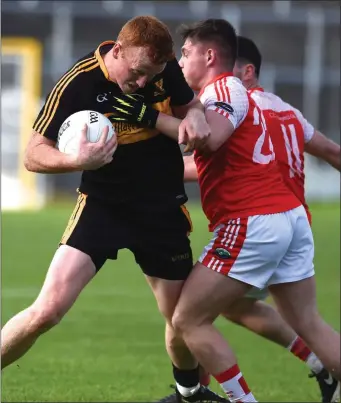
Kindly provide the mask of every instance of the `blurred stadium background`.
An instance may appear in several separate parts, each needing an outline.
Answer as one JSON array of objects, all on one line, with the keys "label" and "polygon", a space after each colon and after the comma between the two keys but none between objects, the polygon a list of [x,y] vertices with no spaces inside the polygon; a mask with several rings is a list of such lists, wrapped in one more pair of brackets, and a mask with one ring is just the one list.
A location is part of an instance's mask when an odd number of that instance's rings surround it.
[{"label": "blurred stadium background", "polygon": [[[308,120],[333,140],[340,143],[340,3],[335,1],[72,1],[5,0],[1,2],[2,13],[1,106],[1,193],[2,215],[2,323],[32,302],[38,293],[49,263],[73,207],[79,179],[78,174],[58,175],[36,175],[26,172],[22,163],[23,151],[30,135],[32,123],[45,97],[57,79],[80,57],[106,39],[114,39],[126,20],[136,15],[153,14],[167,23],[174,35],[178,57],[181,43],[174,31],[180,23],[211,17],[223,17],[234,24],[239,34],[249,36],[255,40],[263,54],[261,82],[265,88],[276,93],[302,111]],[[163,320],[157,313],[154,300],[130,253],[123,250],[118,263],[106,263],[116,268],[103,269],[60,325],[43,338],[33,352],[5,371],[2,377],[2,401],[154,401],[170,392],[171,370],[163,345]],[[340,176],[327,165],[308,156],[306,162],[308,200],[312,202],[319,303],[322,314],[335,328],[340,329]],[[307,377],[308,370],[285,351],[247,332],[218,320],[218,325],[236,350],[245,375],[260,401],[282,402],[287,401],[319,401],[317,385]],[[195,257],[209,238],[206,221],[198,203],[198,187],[192,184],[188,189],[195,232],[191,236]]]},{"label": "blurred stadium background", "polygon": [[[340,126],[340,100],[339,96],[340,74],[340,7],[338,1],[174,1],[71,1],[10,0],[2,2],[2,111],[1,129],[2,149],[2,208],[39,207],[59,196],[73,193],[78,181],[78,175],[47,176],[23,173],[21,154],[30,133],[30,128],[39,106],[58,78],[80,57],[99,45],[103,40],[114,39],[123,23],[133,16],[141,14],[153,14],[167,23],[174,35],[178,56],[181,44],[179,37],[175,35],[176,27],[181,23],[208,17],[222,17],[232,21],[239,33],[253,38],[260,47],[264,58],[261,81],[265,88],[276,93],[302,111],[308,120],[328,136],[339,142]],[[334,200],[339,198],[339,180],[337,174],[324,164],[307,157],[307,195],[310,200]],[[197,186],[190,186],[189,190],[192,197],[198,196]]]}]

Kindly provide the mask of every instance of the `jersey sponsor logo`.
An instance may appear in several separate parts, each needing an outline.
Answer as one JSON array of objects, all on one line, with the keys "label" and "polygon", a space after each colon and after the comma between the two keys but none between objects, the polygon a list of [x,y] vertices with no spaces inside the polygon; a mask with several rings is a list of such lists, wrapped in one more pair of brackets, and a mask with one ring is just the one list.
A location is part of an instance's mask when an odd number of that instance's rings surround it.
[{"label": "jersey sponsor logo", "polygon": [[158,130],[154,129],[150,129],[139,126],[138,125],[126,122],[117,122],[112,120],[115,114],[111,112],[103,114],[112,122],[114,129],[117,134],[118,144],[129,144],[134,143],[152,138],[159,134]]},{"label": "jersey sponsor logo", "polygon": [[215,106],[219,108],[223,109],[227,112],[231,114],[235,113],[234,112],[234,110],[232,106],[224,102],[218,101],[214,103],[214,107]]},{"label": "jersey sponsor logo", "polygon": [[162,95],[166,94],[165,93],[165,90],[163,88],[163,79],[161,79],[154,84],[156,88],[154,92],[154,96],[156,97]]},{"label": "jersey sponsor logo", "polygon": [[269,112],[269,117],[272,118],[277,119],[281,121],[284,121],[293,119],[297,119],[297,116],[292,112],[283,116],[281,114],[285,113],[287,111],[283,111],[281,112]]},{"label": "jersey sponsor logo", "polygon": [[108,94],[111,94],[111,92],[108,93],[98,94],[96,100],[97,102],[101,103],[109,100],[108,98]]},{"label": "jersey sponsor logo", "polygon": [[90,124],[98,122],[99,118],[98,117],[98,113],[96,112],[90,112]]},{"label": "jersey sponsor logo", "polygon": [[223,248],[216,248],[214,252],[219,258],[223,259],[227,259],[231,257],[231,255],[229,251]]}]

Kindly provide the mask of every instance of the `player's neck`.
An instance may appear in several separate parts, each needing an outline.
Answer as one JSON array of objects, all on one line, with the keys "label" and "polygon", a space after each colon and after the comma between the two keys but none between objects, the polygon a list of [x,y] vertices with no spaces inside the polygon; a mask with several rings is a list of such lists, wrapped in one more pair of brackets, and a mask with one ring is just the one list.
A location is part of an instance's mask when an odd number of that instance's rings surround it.
[{"label": "player's neck", "polygon": [[218,77],[224,74],[228,75],[229,74],[233,75],[232,71],[227,69],[223,67],[217,67],[209,70],[205,76],[204,81],[203,79],[203,84],[202,88],[206,86],[209,83],[213,81]]},{"label": "player's neck", "polygon": [[244,85],[248,91],[249,90],[254,89],[260,87],[258,80],[254,80],[244,83]]},{"label": "player's neck", "polygon": [[109,52],[103,55],[102,58],[104,64],[107,71],[109,75],[110,81],[117,82],[116,78],[114,74],[114,69],[110,68],[109,63],[108,61],[111,60],[112,64],[114,61],[110,54],[110,50]]}]

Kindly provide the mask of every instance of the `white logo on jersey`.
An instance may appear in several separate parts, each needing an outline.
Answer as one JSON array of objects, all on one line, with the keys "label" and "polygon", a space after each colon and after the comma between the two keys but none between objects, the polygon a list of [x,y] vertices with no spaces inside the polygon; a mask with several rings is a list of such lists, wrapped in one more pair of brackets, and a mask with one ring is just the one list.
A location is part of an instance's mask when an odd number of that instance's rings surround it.
[{"label": "white logo on jersey", "polygon": [[[108,101],[108,97],[107,99],[108,93],[103,93],[104,94],[98,94],[96,100],[101,103],[101,102]],[[110,95],[112,93],[110,92],[109,92]]]}]

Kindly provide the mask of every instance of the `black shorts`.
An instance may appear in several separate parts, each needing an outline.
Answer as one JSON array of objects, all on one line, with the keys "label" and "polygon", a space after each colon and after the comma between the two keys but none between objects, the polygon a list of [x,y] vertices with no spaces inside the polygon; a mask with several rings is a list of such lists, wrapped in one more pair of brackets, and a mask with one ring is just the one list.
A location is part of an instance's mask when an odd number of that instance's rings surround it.
[{"label": "black shorts", "polygon": [[183,280],[187,278],[193,267],[193,260],[189,237],[192,227],[189,214],[185,206],[176,206],[152,209],[150,205],[146,209],[142,206],[135,207],[121,206],[116,206],[94,198],[81,193],[78,198],[76,206],[70,218],[60,243],[73,247],[89,255],[94,263],[97,271],[101,268],[107,259],[117,259],[118,251],[125,248],[131,250],[142,270],[147,276],[173,280]]}]

